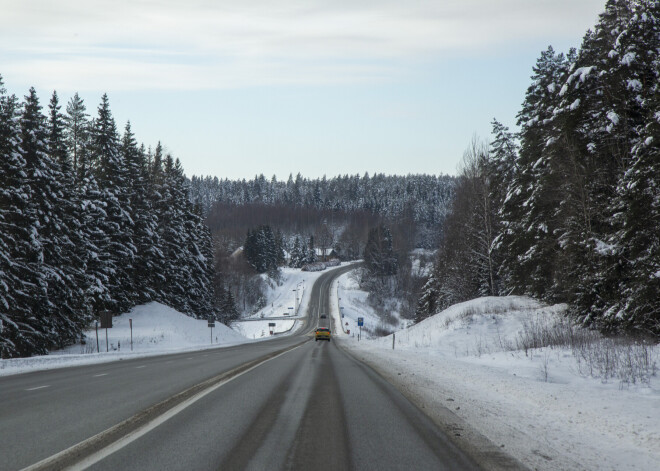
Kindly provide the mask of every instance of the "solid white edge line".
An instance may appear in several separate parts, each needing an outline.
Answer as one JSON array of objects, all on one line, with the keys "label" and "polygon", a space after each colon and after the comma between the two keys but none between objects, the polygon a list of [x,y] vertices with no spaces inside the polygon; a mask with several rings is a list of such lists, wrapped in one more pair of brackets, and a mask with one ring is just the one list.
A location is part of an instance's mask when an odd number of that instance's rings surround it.
[{"label": "solid white edge line", "polygon": [[[64,469],[75,471],[86,469],[141,437],[202,398],[224,385],[266,363],[295,350],[303,346],[305,343],[267,359],[232,377],[222,381],[210,387],[169,410],[125,436],[87,457],[75,464]],[[80,445],[83,441],[39,462],[25,468],[21,471],[29,471],[33,469],[37,469],[48,461],[52,460],[66,453],[71,449]],[[91,440],[95,437],[106,432],[104,431],[86,440]]]},{"label": "solid white edge line", "polygon": [[32,391],[41,389],[50,387],[50,385],[45,385],[41,386],[25,389],[25,391]]}]

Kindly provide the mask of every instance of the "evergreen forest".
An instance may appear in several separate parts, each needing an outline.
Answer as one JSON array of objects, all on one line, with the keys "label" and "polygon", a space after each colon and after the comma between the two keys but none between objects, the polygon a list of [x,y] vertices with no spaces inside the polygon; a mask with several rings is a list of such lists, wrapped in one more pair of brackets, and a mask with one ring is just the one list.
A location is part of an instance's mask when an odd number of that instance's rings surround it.
[{"label": "evergreen forest", "polygon": [[485,295],[525,294],[552,303],[568,303],[571,316],[579,323],[609,332],[623,331],[643,336],[660,336],[660,4],[656,0],[609,0],[594,29],[585,33],[581,46],[564,54],[550,47],[538,57],[517,121],[520,131],[515,134],[495,119],[491,144],[473,141],[466,151],[432,275],[425,286],[417,312],[418,321],[454,303]]},{"label": "evergreen forest", "polygon": [[179,160],[163,153],[160,143],[153,149],[138,144],[129,122],[120,135],[110,109],[108,97],[104,95],[94,117],[89,116],[84,102],[76,93],[63,110],[55,91],[44,110],[33,87],[22,100],[8,94],[0,76],[0,357],[5,358],[46,354],[51,349],[72,344],[106,309],[116,316],[145,301],[160,301],[196,318],[215,315],[218,309],[214,294],[213,250],[210,232],[202,217],[200,208],[191,203],[188,184]]}]

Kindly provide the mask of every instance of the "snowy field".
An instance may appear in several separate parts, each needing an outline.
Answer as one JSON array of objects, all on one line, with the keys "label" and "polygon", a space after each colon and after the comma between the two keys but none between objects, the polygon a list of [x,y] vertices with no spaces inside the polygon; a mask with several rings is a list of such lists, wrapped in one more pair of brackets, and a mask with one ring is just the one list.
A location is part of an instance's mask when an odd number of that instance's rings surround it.
[{"label": "snowy field", "polygon": [[[589,363],[583,350],[574,351],[566,347],[528,348],[534,333],[556,324],[565,305],[546,307],[524,296],[523,297],[483,298],[456,305],[410,328],[396,332],[394,348],[392,336],[358,341],[355,337],[340,334],[341,344],[379,371],[422,407],[445,418],[448,408],[457,423],[484,436],[532,469],[547,470],[660,470],[660,377],[652,374],[660,359],[660,346],[650,347],[644,351],[651,363],[647,371],[630,372],[631,367],[609,370],[597,362],[597,352],[592,352],[593,359]],[[343,308],[352,315],[364,308],[359,295],[344,296],[342,302],[354,302],[354,306]],[[338,321],[339,312],[335,309],[332,314]],[[365,312],[365,323],[372,317]]]}]

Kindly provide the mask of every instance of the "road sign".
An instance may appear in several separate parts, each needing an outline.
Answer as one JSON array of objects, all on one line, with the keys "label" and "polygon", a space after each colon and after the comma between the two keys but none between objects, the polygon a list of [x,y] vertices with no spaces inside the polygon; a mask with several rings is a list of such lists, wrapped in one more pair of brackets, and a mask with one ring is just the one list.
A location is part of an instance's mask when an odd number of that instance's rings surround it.
[{"label": "road sign", "polygon": [[214,328],[215,326],[215,319],[213,318],[209,318],[208,321],[208,327],[210,328]]},{"label": "road sign", "polygon": [[269,322],[269,327],[275,327],[276,325],[277,324],[273,322]]},{"label": "road sign", "polygon": [[105,310],[100,312],[100,320],[101,324],[100,327],[103,328],[111,328],[113,327],[112,322],[112,314],[109,310]]},{"label": "road sign", "polygon": [[358,326],[362,326],[364,325],[364,321],[363,317],[358,317]]}]

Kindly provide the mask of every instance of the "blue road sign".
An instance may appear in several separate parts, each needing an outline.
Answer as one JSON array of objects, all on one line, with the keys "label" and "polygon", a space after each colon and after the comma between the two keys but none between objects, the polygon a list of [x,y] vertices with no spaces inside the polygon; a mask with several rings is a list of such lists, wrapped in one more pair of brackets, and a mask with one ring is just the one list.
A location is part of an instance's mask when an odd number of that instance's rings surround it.
[{"label": "blue road sign", "polygon": [[364,321],[363,317],[358,317],[358,326],[362,326],[364,325]]}]

